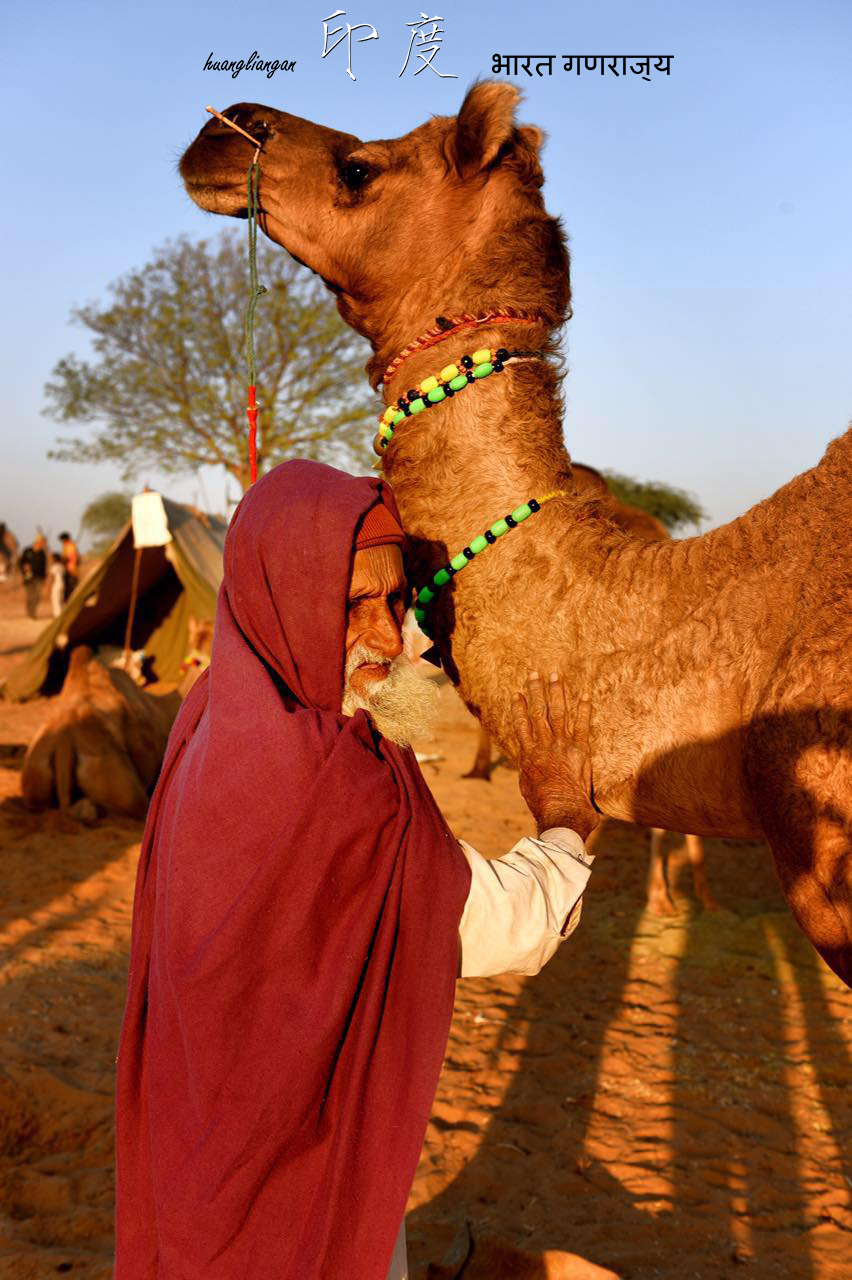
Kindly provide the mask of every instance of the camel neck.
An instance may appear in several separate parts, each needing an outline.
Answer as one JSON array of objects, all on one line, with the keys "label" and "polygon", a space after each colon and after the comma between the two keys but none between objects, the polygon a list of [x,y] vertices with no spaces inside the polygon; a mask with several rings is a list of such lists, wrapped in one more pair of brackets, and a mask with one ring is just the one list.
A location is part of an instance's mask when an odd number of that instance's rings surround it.
[{"label": "camel neck", "polygon": [[[558,372],[548,360],[535,359],[507,364],[505,370],[471,386],[452,399],[400,424],[383,458],[383,472],[393,486],[408,529],[418,538],[449,544],[467,539],[532,496],[560,488],[571,488],[570,465],[562,437]],[[473,348],[463,333],[436,350],[415,353],[390,383],[387,390],[389,402]],[[475,337],[477,347],[515,346],[507,329],[478,332]],[[524,336],[530,347],[547,345],[546,335],[542,331]]]}]

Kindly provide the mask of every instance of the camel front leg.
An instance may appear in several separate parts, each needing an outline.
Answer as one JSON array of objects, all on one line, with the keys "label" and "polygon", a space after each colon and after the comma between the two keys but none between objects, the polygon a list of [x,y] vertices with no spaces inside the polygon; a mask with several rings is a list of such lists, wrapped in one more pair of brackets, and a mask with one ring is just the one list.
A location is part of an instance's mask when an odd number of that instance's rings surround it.
[{"label": "camel front leg", "polygon": [[651,827],[650,861],[647,885],[647,895],[646,908],[653,914],[663,916],[676,914],[676,908],[670,890],[668,878],[668,856],[663,849],[663,842],[666,832],[663,828]]},{"label": "camel front leg", "polygon": [[720,910],[720,905],[714,896],[708,882],[705,864],[705,850],[702,837],[687,833],[685,837],[688,857],[692,871],[693,885],[696,896],[706,910]]},{"label": "camel front leg", "polygon": [[493,767],[491,737],[485,727],[480,722],[477,749],[473,765],[469,771],[461,776],[468,778],[480,779],[490,781]]}]

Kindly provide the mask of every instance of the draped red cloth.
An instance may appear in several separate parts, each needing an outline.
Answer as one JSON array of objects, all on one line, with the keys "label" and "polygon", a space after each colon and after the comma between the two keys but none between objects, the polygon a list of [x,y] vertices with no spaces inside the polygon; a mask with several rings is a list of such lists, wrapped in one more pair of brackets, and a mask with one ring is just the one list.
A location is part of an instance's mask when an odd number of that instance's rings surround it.
[{"label": "draped red cloth", "polygon": [[316,463],[297,461],[275,468],[244,496],[227,537],[212,662],[187,699],[176,722],[146,825],[137,878],[128,997],[117,1061],[117,1280],[385,1280],[429,1116],[448,1033],[458,961],[458,925],[469,888],[468,866],[428,791],[412,753],[381,739],[363,711],[346,718],[340,711],[344,667],[345,609],[355,533],[366,511],[382,499],[397,514],[392,496],[377,479],[357,479]]}]

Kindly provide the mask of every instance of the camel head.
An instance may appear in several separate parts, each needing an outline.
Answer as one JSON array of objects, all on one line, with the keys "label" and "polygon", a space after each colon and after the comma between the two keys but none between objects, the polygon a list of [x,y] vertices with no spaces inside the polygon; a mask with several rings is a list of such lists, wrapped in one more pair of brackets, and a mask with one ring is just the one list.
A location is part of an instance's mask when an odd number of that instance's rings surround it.
[{"label": "camel head", "polygon": [[[550,328],[562,323],[570,300],[568,258],[558,222],[547,215],[541,196],[540,130],[514,121],[520,92],[510,84],[483,82],[471,87],[457,117],[434,117],[401,138],[369,142],[259,104],[239,103],[224,113],[260,143],[259,224],[267,236],[320,276],[336,296],[343,318],[372,342],[376,354],[369,367],[375,382],[389,356],[434,322],[438,316],[509,306],[541,312]],[[205,211],[237,217],[247,216],[247,169],[253,154],[249,141],[213,118],[184,154],[179,168],[190,197]]]}]

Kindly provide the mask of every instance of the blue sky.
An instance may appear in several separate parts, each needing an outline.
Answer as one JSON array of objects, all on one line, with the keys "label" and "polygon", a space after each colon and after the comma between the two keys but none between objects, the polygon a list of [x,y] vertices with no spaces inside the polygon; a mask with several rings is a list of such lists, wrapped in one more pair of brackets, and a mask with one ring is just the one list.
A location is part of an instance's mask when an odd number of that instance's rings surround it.
[{"label": "blue sky", "polygon": [[[441,1],[444,41],[434,65],[457,80],[401,69],[418,6],[397,0],[342,0],[349,23],[371,22],[380,37],[353,49],[354,84],[346,74],[343,46],[322,60],[323,22],[337,4],[155,0],[133,7],[93,0],[34,0],[3,13],[6,151],[2,239],[6,305],[3,317],[0,516],[27,541],[38,522],[51,532],[76,525],[86,501],[119,481],[114,469],[47,462],[46,453],[60,428],[41,414],[44,384],[59,357],[88,349],[83,331],[68,324],[71,306],[104,297],[108,282],[147,260],[153,247],[182,232],[203,239],[225,225],[191,206],[176,175],[176,159],[204,121],[204,104],[260,101],[370,138],[402,134],[432,113],[454,113],[473,78],[490,76],[493,53],[672,54],[670,76],[566,75],[557,56],[552,77],[516,77],[527,94],[520,118],[544,126],[547,207],[562,216],[573,250],[574,318],[569,326],[566,439],[576,459],[679,485],[696,493],[716,525],[746,509],[817,459],[852,416],[852,236],[852,93],[848,71],[852,10],[848,0],[665,0],[510,4],[502,0]],[[296,59],[295,72],[231,74],[203,70],[206,58],[244,58],[256,49],[263,59]],[[164,484],[173,496],[221,507],[224,487],[220,473]],[[411,262],[412,272],[429,271],[429,262]]]}]

